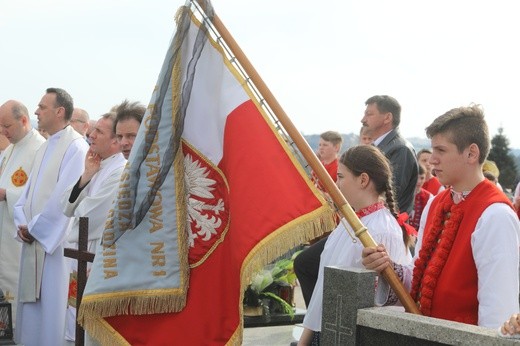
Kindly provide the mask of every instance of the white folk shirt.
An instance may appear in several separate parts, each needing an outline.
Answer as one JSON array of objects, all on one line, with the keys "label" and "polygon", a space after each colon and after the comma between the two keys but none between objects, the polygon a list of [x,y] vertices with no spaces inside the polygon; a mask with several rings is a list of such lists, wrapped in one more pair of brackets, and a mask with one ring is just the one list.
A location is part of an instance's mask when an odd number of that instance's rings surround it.
[{"label": "white folk shirt", "polygon": [[[359,240],[355,243],[349,234],[345,229],[341,222],[338,227],[329,235],[322,253],[320,259],[319,271],[317,280],[303,323],[304,327],[314,331],[321,331],[323,287],[324,281],[324,267],[328,266],[345,267],[363,268],[361,255],[363,246]],[[390,256],[396,263],[405,264],[411,263],[411,254],[405,247],[401,228],[394,217],[385,207],[368,215],[361,218],[361,222],[368,228],[369,232],[377,244],[384,244]],[[350,234],[356,239],[350,225],[347,224]]]},{"label": "white folk shirt", "polygon": [[18,143],[9,145],[0,157],[0,188],[6,189],[6,197],[5,201],[0,201],[0,288],[13,299],[12,302],[13,321],[16,317],[16,301],[18,294],[18,283],[19,267],[21,251],[21,243],[15,240],[17,230],[14,223],[13,214],[13,208],[22,193],[29,176],[34,160],[35,153],[45,141],[44,137],[40,135],[38,131],[32,128]]},{"label": "white folk shirt", "polygon": [[[15,338],[16,342],[27,346],[40,345],[61,345],[64,341],[65,309],[68,290],[68,280],[69,272],[66,259],[63,255],[63,246],[70,219],[63,214],[59,201],[65,189],[76,181],[83,172],[85,156],[89,145],[68,125],[67,127],[50,137],[45,145],[40,148],[39,155],[45,150],[40,164],[35,160],[29,181],[14,209],[14,215],[15,225],[27,225],[30,233],[45,251],[41,284],[40,299],[30,303],[18,303],[17,325]],[[55,164],[59,164],[58,175],[47,181],[41,181],[41,177],[45,175],[48,169],[56,169]],[[66,148],[62,157],[56,157],[65,138],[74,138]],[[35,212],[30,219],[26,215],[26,204],[33,207]],[[22,257],[27,246],[24,242],[22,249]],[[20,270],[24,270],[22,262]],[[29,197],[29,190],[33,192]],[[34,189],[30,190],[33,183]]]}]

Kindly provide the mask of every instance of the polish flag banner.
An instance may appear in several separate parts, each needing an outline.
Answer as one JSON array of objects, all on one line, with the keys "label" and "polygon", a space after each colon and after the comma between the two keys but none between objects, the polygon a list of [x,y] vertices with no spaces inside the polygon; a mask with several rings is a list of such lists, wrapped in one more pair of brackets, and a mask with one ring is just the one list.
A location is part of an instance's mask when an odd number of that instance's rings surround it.
[{"label": "polish flag banner", "polygon": [[242,343],[243,319],[243,295],[254,273],[289,250],[334,228],[335,222],[333,210],[313,184],[280,130],[276,127],[267,107],[259,101],[258,93],[229,51],[225,43],[212,25],[213,10],[209,2],[202,9],[191,1],[179,9],[176,17],[177,29],[167,53],[163,67],[120,183],[120,187],[105,227],[102,246],[98,247],[77,318],[89,335],[103,344],[142,345],[238,345]]}]

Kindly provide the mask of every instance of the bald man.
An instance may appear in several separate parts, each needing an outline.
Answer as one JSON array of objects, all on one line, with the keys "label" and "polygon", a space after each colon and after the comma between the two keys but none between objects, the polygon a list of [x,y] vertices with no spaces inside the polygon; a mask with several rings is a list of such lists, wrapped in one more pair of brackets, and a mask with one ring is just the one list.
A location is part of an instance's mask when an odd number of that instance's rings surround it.
[{"label": "bald man", "polygon": [[88,129],[86,133],[87,139],[94,130],[96,126],[97,122],[97,120],[96,119],[90,119]]},{"label": "bald man", "polygon": [[[36,130],[32,128],[27,108],[19,101],[9,100],[0,107],[0,127],[1,133],[10,143],[0,157],[0,269],[0,287],[15,303],[18,292],[18,283],[19,261],[21,250],[21,243],[15,240],[16,229],[12,213],[14,205],[20,196],[26,183],[33,164],[35,153],[45,140]],[[16,314],[16,304],[12,304],[14,321]]]},{"label": "bald man", "polygon": [[89,129],[90,122],[89,115],[84,109],[78,108],[74,108],[71,119],[70,118],[70,123],[73,128],[85,138],[87,138],[87,133]]},{"label": "bald man", "polygon": [[0,154],[8,147],[10,143],[8,139],[2,134],[0,132]]}]

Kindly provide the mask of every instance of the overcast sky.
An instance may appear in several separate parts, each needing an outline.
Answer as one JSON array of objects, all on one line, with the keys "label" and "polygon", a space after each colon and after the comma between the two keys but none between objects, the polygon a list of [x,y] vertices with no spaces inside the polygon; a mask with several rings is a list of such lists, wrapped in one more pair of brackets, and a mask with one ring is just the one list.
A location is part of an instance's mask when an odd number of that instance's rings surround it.
[{"label": "overcast sky", "polygon": [[[403,107],[401,130],[406,137],[425,137],[424,128],[437,116],[454,107],[476,103],[483,104],[492,136],[501,125],[513,148],[520,148],[519,109],[520,53],[518,47],[520,24],[518,17],[520,3],[513,0],[482,1],[444,0],[432,2],[394,0],[390,1],[354,0],[313,1],[309,0],[213,0],[215,10],[299,130],[306,135],[335,129],[343,133],[358,132],[366,98],[376,94],[388,94],[397,98]],[[126,98],[148,104],[169,43],[174,31],[174,13],[185,1],[177,0],[88,0],[0,0],[0,104],[9,99],[19,99],[33,112],[46,88],[52,86],[62,87],[72,94],[76,106],[85,108],[95,119]]]}]

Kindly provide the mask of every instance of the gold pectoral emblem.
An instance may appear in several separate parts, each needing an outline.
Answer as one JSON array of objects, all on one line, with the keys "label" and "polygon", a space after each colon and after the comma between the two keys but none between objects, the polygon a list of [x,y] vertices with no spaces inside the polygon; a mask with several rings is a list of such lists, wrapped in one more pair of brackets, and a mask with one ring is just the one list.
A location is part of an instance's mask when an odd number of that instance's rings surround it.
[{"label": "gold pectoral emblem", "polygon": [[15,171],[11,177],[11,180],[14,186],[19,187],[24,186],[28,179],[28,177],[25,171],[24,171],[21,166],[19,169]]}]

